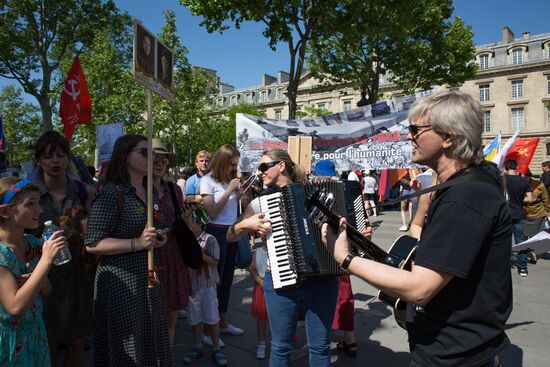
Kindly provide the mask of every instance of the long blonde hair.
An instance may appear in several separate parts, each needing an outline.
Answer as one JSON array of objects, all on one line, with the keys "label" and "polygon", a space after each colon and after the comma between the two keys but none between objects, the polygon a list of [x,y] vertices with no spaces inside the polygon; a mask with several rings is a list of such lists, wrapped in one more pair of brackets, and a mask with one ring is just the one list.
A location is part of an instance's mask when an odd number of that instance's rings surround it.
[{"label": "long blonde hair", "polygon": [[288,177],[290,177],[293,182],[303,182],[305,179],[305,173],[303,169],[297,164],[293,162],[288,152],[282,149],[275,148],[266,150],[261,154],[267,156],[276,161],[281,161],[285,163],[285,172]]}]

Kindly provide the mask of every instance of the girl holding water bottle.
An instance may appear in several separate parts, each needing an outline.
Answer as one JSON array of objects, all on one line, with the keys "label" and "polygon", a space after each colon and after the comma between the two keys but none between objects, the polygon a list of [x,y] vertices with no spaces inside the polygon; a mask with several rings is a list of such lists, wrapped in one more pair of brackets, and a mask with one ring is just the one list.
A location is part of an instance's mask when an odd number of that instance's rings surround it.
[{"label": "girl holding water bottle", "polygon": [[[81,245],[78,240],[78,232],[76,237],[66,231],[71,260],[52,268],[47,276],[52,284],[52,291],[45,301],[44,321],[46,326],[53,365],[57,365],[57,352],[60,345],[65,345],[65,366],[82,366],[84,357],[84,337],[92,334],[93,328],[92,308],[93,304],[93,276],[85,271],[85,261],[81,255]],[[60,219],[68,209],[77,209],[78,215],[83,216],[90,207],[94,191],[92,187],[82,182],[70,169],[70,147],[65,137],[56,131],[48,131],[41,135],[35,145],[35,158],[37,169],[32,180],[40,189],[40,205],[44,212],[40,216],[40,226],[32,233],[37,236],[43,233],[45,222],[51,221],[53,225],[60,225]],[[64,256],[66,261],[69,256]]]},{"label": "girl holding water bottle", "polygon": [[58,231],[52,234],[48,240],[43,243],[38,238],[24,233],[26,229],[36,229],[39,225],[39,218],[42,210],[39,204],[40,189],[29,181],[13,177],[0,179],[0,366],[50,366],[50,357],[45,327],[42,318],[43,298],[52,290],[47,275],[57,255],[67,244],[62,232]]}]

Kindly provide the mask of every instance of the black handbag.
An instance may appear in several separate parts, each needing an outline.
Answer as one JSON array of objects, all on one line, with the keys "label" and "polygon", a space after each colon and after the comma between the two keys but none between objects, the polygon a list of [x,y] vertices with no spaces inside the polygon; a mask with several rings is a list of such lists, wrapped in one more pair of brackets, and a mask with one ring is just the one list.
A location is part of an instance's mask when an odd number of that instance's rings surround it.
[{"label": "black handbag", "polygon": [[173,224],[172,229],[176,238],[182,259],[191,269],[197,269],[201,266],[202,260],[202,250],[195,236],[183,220],[181,210],[177,200],[175,189],[173,183],[168,183],[171,194],[173,206],[175,211],[176,219]]}]

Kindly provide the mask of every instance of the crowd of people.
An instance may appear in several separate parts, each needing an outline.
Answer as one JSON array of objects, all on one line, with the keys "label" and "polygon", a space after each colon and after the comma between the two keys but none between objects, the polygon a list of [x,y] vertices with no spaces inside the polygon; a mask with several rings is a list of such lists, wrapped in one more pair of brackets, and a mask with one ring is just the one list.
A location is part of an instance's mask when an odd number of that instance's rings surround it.
[{"label": "crowd of people", "polygon": [[[184,168],[177,178],[170,170],[177,166],[177,157],[158,139],[154,139],[150,153],[144,136],[128,134],[116,140],[109,164],[100,185],[84,183],[72,169],[70,145],[63,135],[49,130],[35,142],[35,171],[25,179],[11,176],[0,179],[0,366],[58,366],[62,347],[65,366],[82,366],[86,349],[92,346],[94,366],[173,366],[173,347],[178,316],[185,315],[193,333],[193,343],[180,363],[192,364],[205,355],[205,346],[212,348],[211,358],[217,366],[229,365],[221,335],[239,336],[247,332],[231,318],[229,308],[239,240],[247,239],[253,251],[249,271],[254,283],[251,313],[257,321],[257,359],[269,358],[269,366],[290,366],[298,319],[304,320],[310,366],[330,366],[330,331],[342,330],[345,336],[336,348],[352,357],[358,354],[354,324],[354,298],[349,275],[308,277],[296,287],[275,288],[265,239],[273,229],[260,204],[260,196],[306,180],[306,174],[284,149],[267,149],[260,158],[255,195],[245,201],[238,170],[240,151],[232,144],[221,145],[212,155],[204,149],[196,154],[195,164]],[[544,162],[540,182],[528,171],[523,177],[517,173],[517,161],[506,161],[504,175],[482,159],[481,137],[484,118],[478,102],[461,92],[440,92],[416,102],[409,115],[413,161],[434,170],[432,184],[447,184],[443,188],[415,199],[408,198],[420,185],[409,177],[400,180],[402,228],[419,240],[413,263],[407,270],[361,257],[347,235],[345,218],[336,226],[322,225],[323,242],[340,267],[388,294],[407,302],[406,322],[411,353],[411,366],[500,366],[498,355],[510,344],[503,327],[512,309],[510,262],[513,245],[546,229],[550,215],[550,162]],[[361,183],[365,209],[371,218],[381,214],[376,173],[368,170],[342,176]],[[183,243],[172,226],[180,218],[202,250],[202,265],[193,268],[181,256]],[[332,161],[317,161],[311,182],[338,179],[337,168]],[[153,153],[153,226],[147,226],[147,156]],[[527,249],[516,254],[519,276],[526,277],[528,261],[536,262],[536,257]],[[56,267],[54,259],[64,247],[69,247],[72,260]],[[49,237],[41,237],[48,220],[60,227]],[[149,252],[154,248],[154,274],[148,270]],[[368,218],[363,236],[373,235]],[[267,345],[267,329],[272,337]]]}]

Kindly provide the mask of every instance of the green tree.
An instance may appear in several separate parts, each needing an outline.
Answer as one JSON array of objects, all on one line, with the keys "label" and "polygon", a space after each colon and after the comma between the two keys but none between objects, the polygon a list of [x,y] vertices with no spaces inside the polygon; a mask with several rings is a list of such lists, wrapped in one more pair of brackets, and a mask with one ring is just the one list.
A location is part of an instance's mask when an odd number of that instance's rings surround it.
[{"label": "green tree", "polygon": [[[143,114],[146,110],[146,99],[145,90],[138,85],[133,78],[132,71],[132,32],[131,21],[129,18],[123,32],[115,37],[106,31],[101,31],[96,34],[87,52],[80,55],[82,68],[86,78],[92,101],[92,123],[88,125],[77,125],[73,137],[72,150],[86,159],[87,163],[93,164],[96,144],[96,126],[102,124],[123,123],[126,132],[143,132],[145,127]],[[66,60],[62,65],[63,74],[67,73],[72,64],[72,60]],[[56,97],[58,100],[58,89]]]},{"label": "green tree", "polygon": [[121,15],[112,0],[2,0],[0,4],[0,76],[17,81],[25,92],[35,97],[41,109],[42,119],[45,129],[52,129],[52,109],[55,102],[52,98],[53,84],[56,78],[60,79],[60,65],[64,60],[72,58],[73,54],[87,50],[99,30],[111,30],[115,34],[121,32],[126,20],[125,16]]},{"label": "green tree", "polygon": [[16,165],[32,158],[29,153],[31,145],[35,143],[41,132],[40,125],[40,121],[39,108],[35,105],[24,101],[22,95],[22,90],[13,85],[9,85],[2,88],[0,92],[0,108],[6,141],[7,145],[6,154],[11,165]]},{"label": "green tree", "polygon": [[266,27],[262,34],[268,39],[269,47],[274,50],[279,43],[287,44],[290,60],[289,67],[289,80],[287,90],[287,94],[289,101],[289,119],[295,118],[297,105],[296,101],[299,83],[304,67],[306,52],[310,40],[322,33],[326,22],[333,19],[332,13],[340,2],[335,0],[292,0],[252,1],[228,0],[223,1],[211,0],[178,0],[183,4],[187,6],[194,15],[199,15],[204,18],[200,23],[210,32],[218,31],[222,32],[229,28],[227,22],[233,22],[238,29],[241,23],[247,21],[262,22]]},{"label": "green tree", "polygon": [[472,30],[458,18],[451,19],[453,9],[452,0],[421,0],[413,2],[405,0],[345,0],[342,7],[333,13],[333,22],[327,22],[333,29],[313,39],[310,45],[311,54],[308,60],[312,75],[328,85],[350,82],[354,88],[360,91],[362,98],[358,106],[374,103],[379,97],[379,78],[384,77],[389,81],[397,84],[406,94],[418,88],[426,89],[436,84],[446,84],[456,85],[475,75],[476,67],[472,61],[475,50],[472,40]]}]

